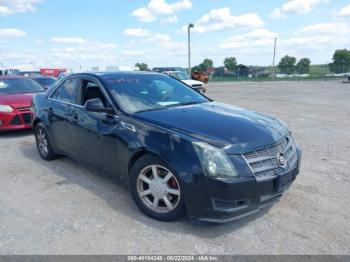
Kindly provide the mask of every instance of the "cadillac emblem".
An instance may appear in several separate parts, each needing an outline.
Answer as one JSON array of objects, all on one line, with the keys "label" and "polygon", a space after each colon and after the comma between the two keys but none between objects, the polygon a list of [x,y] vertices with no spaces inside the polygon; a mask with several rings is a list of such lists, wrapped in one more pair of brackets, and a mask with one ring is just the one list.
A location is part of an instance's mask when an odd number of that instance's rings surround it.
[{"label": "cadillac emblem", "polygon": [[277,157],[277,161],[279,166],[283,168],[285,168],[287,165],[287,161],[286,157],[284,153],[279,153]]}]

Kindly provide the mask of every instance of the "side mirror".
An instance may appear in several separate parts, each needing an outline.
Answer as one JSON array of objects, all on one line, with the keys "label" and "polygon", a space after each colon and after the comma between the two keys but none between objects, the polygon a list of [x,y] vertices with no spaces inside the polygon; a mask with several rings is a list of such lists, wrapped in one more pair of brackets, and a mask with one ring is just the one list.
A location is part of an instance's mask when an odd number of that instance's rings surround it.
[{"label": "side mirror", "polygon": [[93,112],[111,114],[115,114],[115,110],[112,108],[106,108],[103,104],[100,98],[97,98],[93,99],[87,100],[84,106],[85,110],[88,112]]}]

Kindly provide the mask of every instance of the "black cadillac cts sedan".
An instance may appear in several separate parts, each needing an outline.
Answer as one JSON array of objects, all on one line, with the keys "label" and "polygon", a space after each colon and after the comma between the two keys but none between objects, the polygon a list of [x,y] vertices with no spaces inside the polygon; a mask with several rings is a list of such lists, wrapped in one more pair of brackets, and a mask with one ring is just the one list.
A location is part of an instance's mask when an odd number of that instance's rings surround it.
[{"label": "black cadillac cts sedan", "polygon": [[127,183],[136,204],[144,213],[153,218],[164,221],[174,220],[185,214],[191,219],[213,222],[224,222],[256,212],[263,206],[281,196],[289,187],[299,173],[301,154],[285,124],[274,118],[240,108],[216,102],[196,92],[181,82],[163,74],[139,72],[94,73],[73,74],[58,82],[45,93],[34,96],[32,109],[34,114],[33,125],[38,150],[41,157],[46,160],[52,160],[62,155],[92,164],[106,172],[114,174]]}]

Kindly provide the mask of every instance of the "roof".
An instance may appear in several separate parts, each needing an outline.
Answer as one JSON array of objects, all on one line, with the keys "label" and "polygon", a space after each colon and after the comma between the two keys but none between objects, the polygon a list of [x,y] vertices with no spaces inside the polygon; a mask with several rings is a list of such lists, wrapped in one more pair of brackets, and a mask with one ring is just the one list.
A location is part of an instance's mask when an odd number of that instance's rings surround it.
[{"label": "roof", "polygon": [[26,78],[33,79],[56,79],[54,77],[48,76],[35,76],[33,77],[28,77]]},{"label": "roof", "polygon": [[15,75],[3,75],[5,76],[0,76],[0,80],[15,79],[21,79],[25,78],[23,76]]},{"label": "roof", "polygon": [[160,75],[160,74],[156,72],[146,71],[117,71],[115,72],[94,72],[78,73],[68,75],[71,76],[89,76],[106,77],[110,77],[131,76],[135,75],[133,76],[139,75],[137,76],[144,75]]}]

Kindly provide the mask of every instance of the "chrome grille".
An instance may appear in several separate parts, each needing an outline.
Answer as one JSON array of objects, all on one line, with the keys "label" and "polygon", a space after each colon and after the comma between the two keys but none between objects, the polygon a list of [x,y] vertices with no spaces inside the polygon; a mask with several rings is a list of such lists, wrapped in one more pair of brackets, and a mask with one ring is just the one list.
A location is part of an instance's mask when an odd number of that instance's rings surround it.
[{"label": "chrome grille", "polygon": [[[249,165],[253,173],[258,181],[263,181],[275,178],[279,172],[282,172],[294,165],[297,161],[297,157],[296,148],[292,138],[290,137],[285,137],[276,144],[268,146],[264,148],[251,152],[243,154],[243,156]],[[283,168],[279,166],[277,158],[280,153],[284,153],[286,157],[288,163],[287,167]]]},{"label": "chrome grille", "polygon": [[30,107],[18,107],[17,110],[21,112],[26,111],[30,111]]}]

